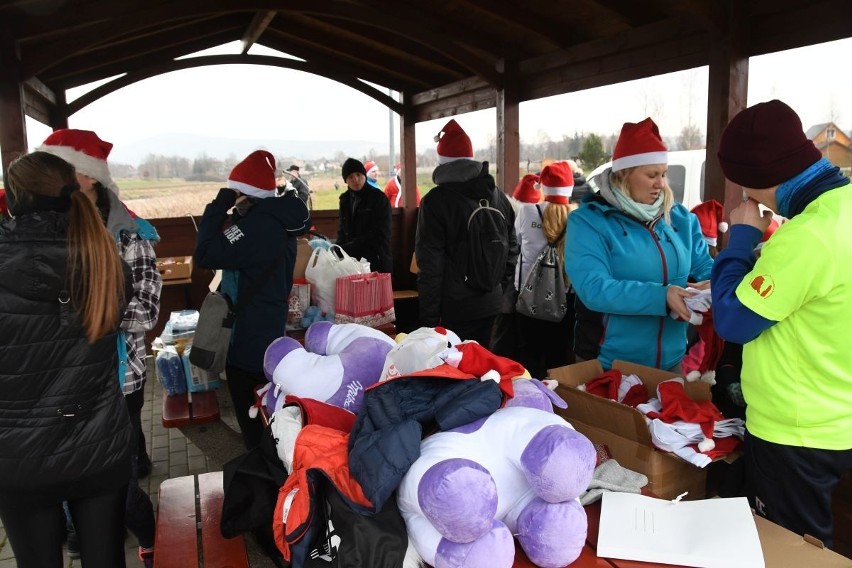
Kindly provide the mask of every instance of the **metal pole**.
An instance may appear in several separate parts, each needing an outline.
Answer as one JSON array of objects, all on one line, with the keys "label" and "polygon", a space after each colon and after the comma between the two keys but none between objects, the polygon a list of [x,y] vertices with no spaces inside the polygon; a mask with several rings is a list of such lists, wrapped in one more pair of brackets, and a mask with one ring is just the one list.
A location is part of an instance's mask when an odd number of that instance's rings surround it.
[{"label": "metal pole", "polygon": [[[389,154],[388,175],[389,177],[396,162],[395,158],[394,147],[394,114],[393,110],[389,108]],[[390,98],[395,98],[391,89],[388,89],[388,94]]]}]

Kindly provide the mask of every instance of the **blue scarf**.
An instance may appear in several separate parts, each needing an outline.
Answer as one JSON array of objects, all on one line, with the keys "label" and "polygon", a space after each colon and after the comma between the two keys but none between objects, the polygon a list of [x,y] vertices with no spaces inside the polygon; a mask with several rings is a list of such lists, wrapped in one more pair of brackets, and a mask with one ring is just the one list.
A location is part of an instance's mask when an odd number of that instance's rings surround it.
[{"label": "blue scarf", "polygon": [[794,177],[780,184],[776,192],[776,197],[778,208],[777,213],[789,219],[800,213],[815,199],[829,190],[844,186],[849,183],[849,179],[841,173],[839,168],[834,166],[826,159],[822,158]]}]

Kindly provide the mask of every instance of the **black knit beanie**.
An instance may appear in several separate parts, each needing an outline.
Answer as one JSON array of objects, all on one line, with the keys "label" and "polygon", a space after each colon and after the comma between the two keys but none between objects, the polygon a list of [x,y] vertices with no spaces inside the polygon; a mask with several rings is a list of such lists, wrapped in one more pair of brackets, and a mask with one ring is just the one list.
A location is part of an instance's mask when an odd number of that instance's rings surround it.
[{"label": "black knit beanie", "polygon": [[353,158],[347,158],[343,164],[342,169],[342,176],[345,181],[348,176],[353,173],[362,173],[366,178],[366,170],[363,164],[359,161]]}]

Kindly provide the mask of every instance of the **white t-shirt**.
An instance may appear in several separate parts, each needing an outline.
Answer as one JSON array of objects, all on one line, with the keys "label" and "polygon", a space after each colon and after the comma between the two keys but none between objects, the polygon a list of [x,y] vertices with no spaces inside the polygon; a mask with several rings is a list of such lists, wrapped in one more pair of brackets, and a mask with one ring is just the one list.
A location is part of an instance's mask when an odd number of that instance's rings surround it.
[{"label": "white t-shirt", "polygon": [[515,229],[520,249],[520,255],[516,266],[515,277],[516,290],[520,289],[528,274],[530,269],[535,262],[539,254],[543,250],[547,243],[542,227],[542,215],[549,202],[545,201],[537,204],[522,203],[517,212],[515,222]]}]

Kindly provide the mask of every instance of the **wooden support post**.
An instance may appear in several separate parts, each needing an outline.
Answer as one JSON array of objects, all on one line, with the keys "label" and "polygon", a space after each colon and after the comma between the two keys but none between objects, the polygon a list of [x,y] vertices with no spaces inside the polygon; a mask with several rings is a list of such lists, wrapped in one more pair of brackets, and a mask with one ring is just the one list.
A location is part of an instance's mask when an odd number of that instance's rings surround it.
[{"label": "wooden support post", "polygon": [[22,83],[19,80],[19,74],[20,62],[14,44],[0,34],[0,117],[0,155],[2,159],[2,170],[5,178],[8,166],[14,159],[27,152],[27,142]]},{"label": "wooden support post", "polygon": [[519,95],[517,66],[512,62],[505,62],[503,72],[503,88],[498,90],[496,99],[497,159],[497,174],[496,178],[497,186],[507,194],[511,194],[519,179],[520,148],[519,135]]},{"label": "wooden support post", "polygon": [[416,289],[416,284],[409,270],[410,257],[413,253],[418,211],[416,195],[417,179],[417,173],[416,169],[417,155],[415,129],[416,125],[414,110],[409,96],[402,94],[402,101],[404,110],[400,118],[400,140],[403,188],[403,216],[401,241],[403,250],[405,251],[403,266],[395,271],[399,284],[396,288]]},{"label": "wooden support post", "polygon": [[714,199],[724,203],[726,219],[730,212],[741,200],[741,187],[726,180],[716,157],[722,132],[731,119],[739,112],[745,108],[747,103],[749,61],[745,47],[749,32],[748,21],[739,11],[739,5],[731,4],[727,32],[711,42],[708,89],[707,141],[706,152],[705,187],[704,200]]}]

